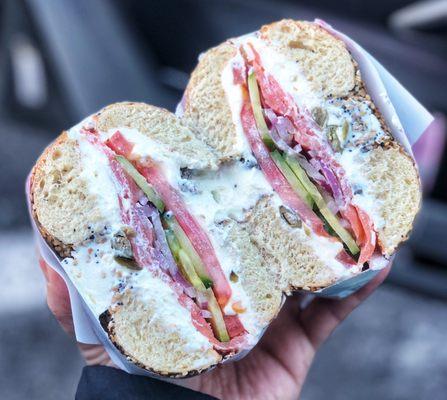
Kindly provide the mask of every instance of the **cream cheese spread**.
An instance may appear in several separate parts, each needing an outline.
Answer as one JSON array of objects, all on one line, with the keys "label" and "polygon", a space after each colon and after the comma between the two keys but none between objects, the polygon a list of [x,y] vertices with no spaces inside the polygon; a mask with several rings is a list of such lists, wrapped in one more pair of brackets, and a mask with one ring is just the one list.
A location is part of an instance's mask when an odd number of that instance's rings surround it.
[{"label": "cream cheese spread", "polygon": [[[325,100],[322,94],[314,89],[296,63],[277,51],[258,36],[260,33],[257,32],[232,40],[235,46],[242,47],[247,54],[253,53],[252,48],[258,53],[263,67],[267,73],[274,77],[281,87],[283,91],[292,97],[295,103],[301,111],[310,114],[316,107],[324,109],[327,113],[325,126],[332,126],[343,146],[342,152],[335,152],[336,160],[346,172],[346,177],[353,190],[353,197],[352,202],[368,213],[372,219],[375,229],[383,228],[384,222],[380,212],[382,202],[368,190],[368,182],[365,169],[369,155],[367,149],[374,141],[379,142],[386,134],[381,127],[381,123],[374,114],[368,103],[364,101],[335,99]],[[236,130],[238,135],[244,135],[241,124],[240,115],[242,105],[241,101],[242,97],[240,85],[235,84],[230,73],[234,66],[238,66],[241,62],[242,57],[239,49],[237,54],[226,66],[222,75],[222,85],[227,96]],[[348,270],[334,258],[341,249],[341,244],[312,234],[307,241],[315,249],[318,256],[338,274],[353,274],[355,268]],[[348,131],[344,132],[346,123],[350,124]],[[248,153],[250,149],[244,149],[244,153]],[[320,134],[325,134],[323,129]]]}]

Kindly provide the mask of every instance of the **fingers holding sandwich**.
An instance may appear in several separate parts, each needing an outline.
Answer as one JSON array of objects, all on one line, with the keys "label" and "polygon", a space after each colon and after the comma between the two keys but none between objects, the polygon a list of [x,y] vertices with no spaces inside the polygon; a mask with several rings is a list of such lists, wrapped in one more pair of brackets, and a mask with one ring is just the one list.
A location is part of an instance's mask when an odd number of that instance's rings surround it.
[{"label": "fingers holding sandwich", "polygon": [[74,334],[74,330],[71,307],[69,293],[63,278],[41,258],[39,260],[39,265],[46,279],[47,303],[50,310],[66,333],[72,337]]},{"label": "fingers holding sandwich", "polygon": [[315,299],[300,313],[299,320],[314,348],[318,348],[329,336],[338,325],[359,305],[369,296],[373,293],[376,288],[385,280],[390,270],[391,265],[385,268],[370,282],[364,287],[357,292],[342,300],[334,299],[319,298]]},{"label": "fingers holding sandwich", "polygon": [[[67,287],[62,277],[41,258],[39,258],[39,265],[46,279],[47,303],[50,310],[65,332],[70,336],[74,336],[74,327],[70,299]],[[116,367],[105,350],[103,346],[86,344],[77,342],[78,346],[87,365],[91,366],[96,365],[100,365]]]}]

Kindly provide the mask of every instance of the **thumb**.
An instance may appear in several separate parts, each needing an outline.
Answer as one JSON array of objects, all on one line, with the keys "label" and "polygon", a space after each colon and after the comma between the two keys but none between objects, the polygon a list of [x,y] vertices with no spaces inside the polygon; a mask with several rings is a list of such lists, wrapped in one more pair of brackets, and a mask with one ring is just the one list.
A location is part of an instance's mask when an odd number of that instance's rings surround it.
[{"label": "thumb", "polygon": [[303,310],[300,316],[301,323],[308,337],[314,348],[318,348],[321,343],[323,343],[336,327],[363,301],[384,281],[390,270],[390,265],[383,270],[370,282],[364,287],[357,292],[346,298],[341,300],[334,299],[320,298],[315,299],[310,303],[308,307]]}]

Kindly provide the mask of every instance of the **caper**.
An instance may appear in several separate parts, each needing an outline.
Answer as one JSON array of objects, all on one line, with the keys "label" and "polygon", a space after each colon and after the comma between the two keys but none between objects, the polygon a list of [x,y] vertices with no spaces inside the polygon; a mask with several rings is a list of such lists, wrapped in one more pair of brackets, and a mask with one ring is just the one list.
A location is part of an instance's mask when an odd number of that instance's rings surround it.
[{"label": "caper", "polygon": [[282,205],[279,208],[280,213],[283,218],[290,226],[300,228],[302,227],[302,222],[295,212],[289,208]]},{"label": "caper", "polygon": [[116,232],[111,240],[111,246],[115,251],[115,255],[123,258],[130,259],[134,259],[133,253],[130,242],[125,233],[124,230],[120,230]]},{"label": "caper", "polygon": [[350,125],[348,121],[348,120],[345,119],[343,123],[342,130],[342,132],[341,137],[343,142],[345,142],[348,136]]},{"label": "caper", "polygon": [[239,278],[237,274],[233,271],[231,271],[230,276],[230,281],[234,283],[238,282]]},{"label": "caper", "polygon": [[334,125],[329,125],[331,126],[328,126],[326,131],[326,135],[334,151],[339,152],[342,150],[342,147],[339,139],[337,134],[338,126]]},{"label": "caper", "polygon": [[315,107],[312,111],[312,117],[319,126],[323,128],[326,124],[328,118],[328,114],[326,110],[323,108],[319,107]]},{"label": "caper", "polygon": [[125,266],[132,269],[142,269],[136,263],[132,249],[131,244],[128,238],[130,236],[126,228],[124,228],[115,233],[111,240],[111,246],[114,251],[114,257],[116,261]]},{"label": "caper", "polygon": [[126,258],[123,258],[117,255],[114,256],[115,261],[121,265],[133,270],[140,270],[143,268],[137,264],[135,260],[131,260]]},{"label": "caper", "polygon": [[221,201],[222,200],[220,191],[216,189],[217,190],[212,190],[211,193],[216,203],[220,203]]},{"label": "caper", "polygon": [[194,172],[190,169],[186,168],[181,168],[180,170],[181,174],[181,178],[184,179],[190,179],[192,177],[193,173]]}]

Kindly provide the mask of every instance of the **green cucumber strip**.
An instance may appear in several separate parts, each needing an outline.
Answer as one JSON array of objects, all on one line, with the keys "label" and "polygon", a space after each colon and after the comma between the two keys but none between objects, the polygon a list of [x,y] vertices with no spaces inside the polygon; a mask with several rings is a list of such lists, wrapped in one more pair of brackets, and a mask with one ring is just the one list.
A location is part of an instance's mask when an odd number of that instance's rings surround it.
[{"label": "green cucumber strip", "polygon": [[320,211],[324,218],[337,234],[340,238],[346,245],[351,253],[354,255],[358,254],[361,251],[353,238],[350,234],[340,223],[338,219],[331,211],[325,203],[324,206],[320,207]]},{"label": "green cucumber strip", "polygon": [[178,252],[179,263],[178,264],[179,268],[183,275],[191,284],[194,288],[198,290],[205,291],[206,289],[202,281],[198,275],[191,260],[186,252],[182,248]]},{"label": "green cucumber strip", "polygon": [[212,316],[210,320],[213,330],[218,340],[223,341],[229,341],[230,339],[225,324],[220,307],[211,288],[212,281],[210,279],[208,287],[198,275],[195,269],[192,261],[185,250],[181,248],[181,246],[174,233],[171,229],[166,229],[165,231],[168,244],[182,274],[192,285],[196,290],[200,291],[206,295],[208,302],[208,309]]},{"label": "green cucumber strip", "polygon": [[214,333],[219,341],[225,342],[230,340],[225,324],[220,307],[210,286],[206,286],[202,280],[198,275],[191,260],[186,251],[181,248],[179,242],[170,228],[165,231],[168,244],[182,274],[192,285],[195,289],[205,294],[208,301],[208,310],[212,315],[210,322]]},{"label": "green cucumber strip", "polygon": [[316,187],[310,180],[306,173],[297,160],[289,155],[284,156],[285,161],[297,178],[298,178],[305,189],[311,196],[323,217],[341,239],[346,245],[351,253],[355,255],[359,253],[360,249],[351,235],[340,223],[337,217],[331,212],[321,194]]},{"label": "green cucumber strip", "polygon": [[205,266],[185,233],[174,216],[168,217],[164,214],[163,216],[163,220],[167,227],[172,231],[179,243],[181,249],[185,251],[190,259],[198,276],[199,276],[206,288],[212,287],[213,282],[206,270]]},{"label": "green cucumber strip", "polygon": [[207,288],[206,294],[207,292],[208,309],[212,315],[211,321],[211,325],[214,333],[218,340],[222,342],[229,342],[230,338],[226,328],[225,322],[223,317],[221,309],[216,299],[212,290]]},{"label": "green cucumber strip", "polygon": [[204,276],[202,276],[199,278],[203,281],[202,282],[207,289],[212,287],[213,283],[212,279]]},{"label": "green cucumber strip", "polygon": [[313,200],[311,196],[305,188],[289,166],[279,152],[280,151],[274,150],[270,155],[275,163],[292,187],[298,194],[300,198],[304,200],[307,205],[312,208]]},{"label": "green cucumber strip", "polygon": [[257,128],[265,145],[271,150],[275,149],[275,145],[270,135],[269,130],[265,121],[264,116],[262,110],[258,85],[256,79],[255,73],[253,72],[248,75],[248,83],[249,95],[252,108]]},{"label": "green cucumber strip", "polygon": [[149,184],[145,178],[140,174],[130,161],[128,161],[124,156],[117,155],[116,159],[121,165],[128,175],[130,175],[135,182],[145,194],[150,202],[162,213],[165,208],[163,201],[155,191]]},{"label": "green cucumber strip", "polygon": [[167,229],[165,230],[165,234],[168,244],[168,245],[174,258],[177,264],[179,261],[179,252],[181,249],[180,243],[179,242],[171,229]]}]

